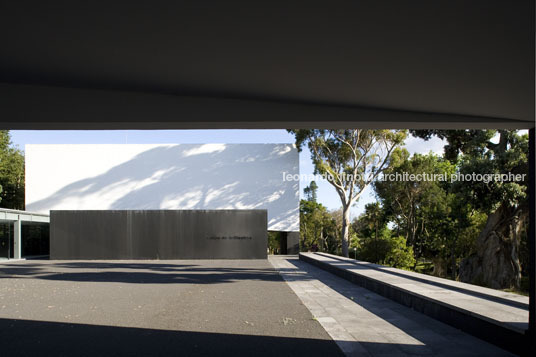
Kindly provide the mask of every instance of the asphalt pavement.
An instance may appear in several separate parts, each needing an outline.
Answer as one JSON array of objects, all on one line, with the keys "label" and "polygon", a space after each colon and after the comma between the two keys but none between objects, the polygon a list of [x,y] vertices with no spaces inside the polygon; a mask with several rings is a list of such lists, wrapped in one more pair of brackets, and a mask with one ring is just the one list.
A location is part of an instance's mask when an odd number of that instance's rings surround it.
[{"label": "asphalt pavement", "polygon": [[30,260],[0,263],[0,352],[6,356],[55,356],[212,355],[283,356],[336,356],[342,353],[337,345],[267,260],[117,261],[44,261]]}]

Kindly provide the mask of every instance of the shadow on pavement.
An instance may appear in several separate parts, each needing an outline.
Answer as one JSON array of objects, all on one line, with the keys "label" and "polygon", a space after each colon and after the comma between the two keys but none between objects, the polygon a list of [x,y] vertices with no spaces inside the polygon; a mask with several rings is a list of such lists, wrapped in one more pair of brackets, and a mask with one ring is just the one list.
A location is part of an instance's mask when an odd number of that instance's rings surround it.
[{"label": "shadow on pavement", "polygon": [[342,352],[332,340],[232,334],[165,330],[80,324],[8,319],[0,319],[0,329],[2,333],[1,351],[4,356],[158,356],[166,355],[187,356],[213,355],[246,356],[341,356]]},{"label": "shadow on pavement", "polygon": [[[128,263],[106,262],[76,262],[52,263],[42,264],[16,264],[0,266],[0,279],[14,278],[37,279],[82,282],[103,282],[145,284],[175,284],[179,283],[190,284],[209,284],[226,283],[241,280],[281,281],[279,274],[271,268],[253,267],[200,266],[191,264]],[[83,271],[75,271],[79,268]]]},{"label": "shadow on pavement", "polygon": [[451,351],[450,355],[483,355],[490,356],[497,355],[501,356],[510,354],[508,352],[441,322],[371,291],[297,258],[287,260],[296,268],[284,268],[278,270],[289,275],[286,279],[301,281],[314,279],[368,311],[413,339],[420,341],[421,345],[410,345],[403,343],[396,343],[390,344],[359,341],[362,346],[373,355],[392,355],[395,347],[404,353],[424,355],[435,355],[437,351]]}]

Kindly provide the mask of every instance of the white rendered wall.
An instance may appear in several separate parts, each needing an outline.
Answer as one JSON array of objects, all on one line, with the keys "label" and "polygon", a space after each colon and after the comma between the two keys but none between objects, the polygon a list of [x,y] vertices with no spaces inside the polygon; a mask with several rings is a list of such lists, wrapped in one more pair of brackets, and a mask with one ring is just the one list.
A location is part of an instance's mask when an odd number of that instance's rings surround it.
[{"label": "white rendered wall", "polygon": [[27,211],[47,213],[55,209],[268,209],[268,226],[269,230],[299,231],[299,181],[284,181],[282,173],[299,174],[298,153],[293,144],[192,144],[148,145],[144,144],[100,145],[25,145],[26,167],[26,207]]}]

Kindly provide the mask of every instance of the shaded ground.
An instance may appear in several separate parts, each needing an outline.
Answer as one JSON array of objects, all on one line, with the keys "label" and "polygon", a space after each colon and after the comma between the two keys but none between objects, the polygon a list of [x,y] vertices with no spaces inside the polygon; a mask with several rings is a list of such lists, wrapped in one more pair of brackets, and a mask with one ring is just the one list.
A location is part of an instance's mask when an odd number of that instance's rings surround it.
[{"label": "shaded ground", "polygon": [[222,354],[261,355],[340,355],[340,350],[321,326],[266,260],[242,261],[232,260],[182,261],[98,261],[19,261],[0,264],[0,328],[2,332],[1,350],[8,355],[149,355],[179,354],[184,355]]}]

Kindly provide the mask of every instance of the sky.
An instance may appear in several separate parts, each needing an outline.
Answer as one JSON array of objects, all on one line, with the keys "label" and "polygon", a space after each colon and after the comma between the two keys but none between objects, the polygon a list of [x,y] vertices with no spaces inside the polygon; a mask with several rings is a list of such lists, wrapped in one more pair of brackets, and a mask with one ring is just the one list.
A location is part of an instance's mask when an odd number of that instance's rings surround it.
[{"label": "sky", "polygon": [[[89,131],[22,131],[16,130],[11,132],[12,142],[24,151],[25,144],[164,144],[235,143],[294,143],[294,137],[285,130],[111,130]],[[409,136],[405,143],[405,147],[411,154],[418,153],[427,153],[431,151],[437,154],[442,154],[445,143],[435,137],[427,141]],[[335,190],[328,182],[317,180],[318,188],[318,201],[332,211],[341,207],[340,199]],[[363,212],[366,204],[375,201],[373,190],[368,188],[351,210],[351,220]],[[300,174],[313,174],[314,169],[308,148],[304,148],[300,154]],[[300,183],[300,194],[303,198],[303,189],[310,184],[303,179]]]}]

